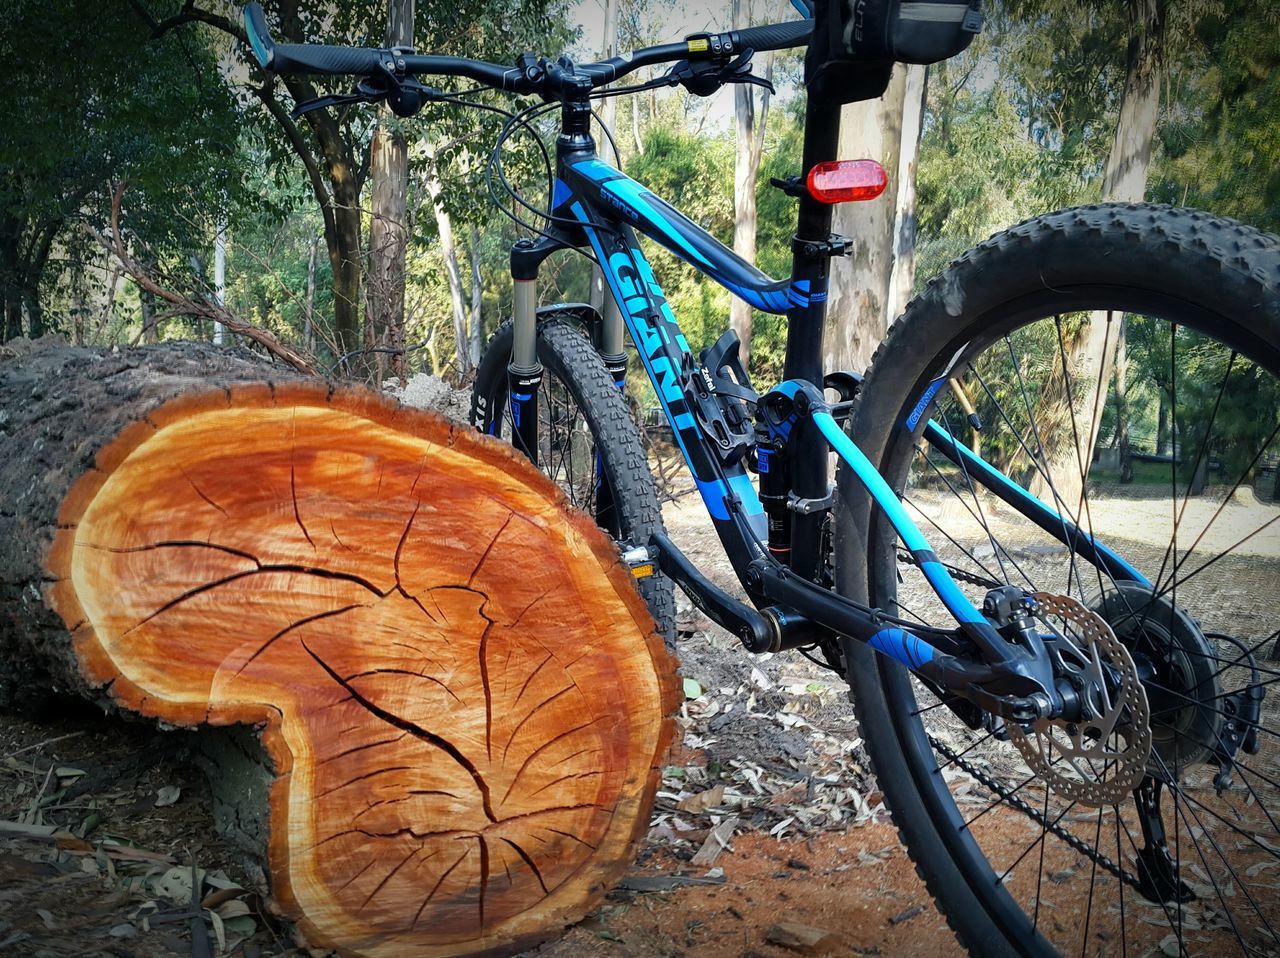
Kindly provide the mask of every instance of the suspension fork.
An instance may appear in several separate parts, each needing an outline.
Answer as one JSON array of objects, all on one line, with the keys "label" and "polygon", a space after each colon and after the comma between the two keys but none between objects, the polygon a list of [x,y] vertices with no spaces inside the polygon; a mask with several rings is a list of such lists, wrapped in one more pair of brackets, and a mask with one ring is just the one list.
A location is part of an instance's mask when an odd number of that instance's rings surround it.
[{"label": "suspension fork", "polygon": [[537,278],[515,278],[513,269],[513,345],[507,371],[513,446],[527,456],[535,466],[538,462],[538,396],[543,374],[543,368],[537,357]]}]

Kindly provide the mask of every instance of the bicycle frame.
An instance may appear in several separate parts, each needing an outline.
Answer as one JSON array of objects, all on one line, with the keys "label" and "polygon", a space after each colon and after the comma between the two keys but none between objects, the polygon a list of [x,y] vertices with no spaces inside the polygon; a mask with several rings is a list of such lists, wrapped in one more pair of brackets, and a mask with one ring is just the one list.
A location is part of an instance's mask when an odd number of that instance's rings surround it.
[{"label": "bicycle frame", "polygon": [[[893,491],[836,421],[822,394],[821,349],[831,243],[831,207],[801,196],[792,279],[776,282],[740,258],[686,216],[599,157],[580,108],[566,102],[564,130],[557,143],[557,174],[551,204],[553,226],[541,240],[518,242],[512,252],[516,331],[510,369],[512,426],[536,460],[537,386],[542,373],[536,357],[536,279],[539,265],[549,254],[569,246],[590,246],[613,296],[599,335],[600,349],[620,385],[625,372],[621,330],[630,335],[721,541],[756,610],[720,593],[662,536],[653,545],[661,565],[712,618],[736,630],[750,650],[763,651],[846,637],[868,643],[939,686],[968,687],[983,681],[997,697],[982,704],[1003,712],[998,696],[1024,696],[1054,688],[1045,658],[1009,644],[959,589]],[[639,231],[758,309],[789,316],[784,382],[759,398],[772,447],[758,446],[761,491],[750,477],[742,435],[712,430],[721,395],[734,388],[715,379],[720,372],[695,358],[635,236]],[[835,594],[823,581],[823,536],[832,498],[826,459],[830,449],[839,455],[881,509],[956,622],[955,634],[925,637]],[[979,481],[1115,578],[1146,582],[1133,567],[954,440],[943,428],[925,417],[945,377],[930,385],[903,428],[917,430]],[[840,108],[811,102],[806,120],[804,169],[834,156]],[[767,478],[793,509],[786,549],[774,549],[762,494]],[[789,467],[781,478],[769,476],[776,453],[784,451]],[[960,658],[976,649],[981,663]]]}]

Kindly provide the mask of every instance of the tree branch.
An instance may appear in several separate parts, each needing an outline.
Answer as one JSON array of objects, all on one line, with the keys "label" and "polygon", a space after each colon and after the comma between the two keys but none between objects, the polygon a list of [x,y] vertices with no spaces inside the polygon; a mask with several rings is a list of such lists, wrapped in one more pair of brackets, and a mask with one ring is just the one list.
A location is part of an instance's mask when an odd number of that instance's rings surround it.
[{"label": "tree branch", "polygon": [[83,227],[99,244],[114,254],[123,269],[142,289],[169,304],[171,308],[153,319],[153,323],[173,315],[187,315],[220,323],[233,333],[246,337],[288,365],[308,375],[318,375],[318,370],[312,360],[268,331],[239,319],[217,303],[200,302],[161,287],[125,249],[119,224],[120,208],[126,184],[121,182],[113,193],[111,219],[112,238],[108,237],[86,222]]}]

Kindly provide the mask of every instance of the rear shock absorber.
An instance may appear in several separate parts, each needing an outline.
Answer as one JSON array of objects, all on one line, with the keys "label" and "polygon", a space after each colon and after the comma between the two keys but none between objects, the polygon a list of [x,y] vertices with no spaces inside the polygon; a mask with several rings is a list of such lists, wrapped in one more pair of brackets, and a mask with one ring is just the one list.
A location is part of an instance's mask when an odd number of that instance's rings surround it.
[{"label": "rear shock absorber", "polygon": [[792,514],[788,501],[791,486],[789,464],[784,445],[776,439],[771,439],[765,430],[757,428],[756,454],[759,477],[759,494],[768,522],[768,548],[771,555],[784,565],[790,565]]}]

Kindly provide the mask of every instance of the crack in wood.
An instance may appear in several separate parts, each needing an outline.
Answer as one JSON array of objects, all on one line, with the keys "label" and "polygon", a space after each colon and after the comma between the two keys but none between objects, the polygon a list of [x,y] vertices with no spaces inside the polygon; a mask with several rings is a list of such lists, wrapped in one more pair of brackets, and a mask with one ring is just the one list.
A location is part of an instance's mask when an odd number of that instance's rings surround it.
[{"label": "crack in wood", "polygon": [[498,821],[492,809],[489,787],[475,765],[452,743],[412,722],[385,710],[364,696],[348,683],[302,640],[301,646],[331,678],[352,695],[353,699],[372,714],[395,727],[399,728],[442,750],[469,774],[481,794],[483,812],[492,823]]},{"label": "crack in wood", "polygon": [[510,782],[502,800],[503,805],[507,801],[516,784],[526,769],[537,756],[566,737],[577,733],[598,723],[604,716],[598,716],[590,721],[561,733],[544,743],[527,756],[520,768]]},{"label": "crack in wood", "polygon": [[593,770],[585,772],[570,774],[561,777],[545,784],[526,796],[526,800],[530,800],[542,791],[566,781],[602,775],[604,774],[604,770]]},{"label": "crack in wood", "polygon": [[179,466],[179,471],[199,497],[222,514],[226,518],[231,519],[226,510],[204,492],[199,486],[181,466]]},{"label": "crack in wood", "polygon": [[367,742],[363,745],[357,745],[333,756],[317,759],[315,767],[318,768],[322,765],[326,765],[330,762],[337,762],[339,758],[345,758],[357,752],[364,752],[366,748],[377,748],[381,745],[393,745],[403,740],[404,736],[408,735],[407,731],[402,731],[402,733],[389,739],[380,739],[376,742]]},{"label": "crack in wood", "polygon": [[365,908],[382,889],[391,878],[412,859],[418,855],[422,850],[421,848],[415,848],[380,881],[364,900],[361,907]]},{"label": "crack in wood", "polygon": [[405,796],[392,799],[384,799],[371,803],[364,809],[354,815],[352,819],[353,823],[358,821],[362,817],[375,809],[390,805],[394,805],[409,801],[411,797],[419,796],[441,796],[460,800],[459,796],[452,792],[440,789],[414,789],[406,791]]},{"label": "crack in wood", "polygon": [[243,673],[246,668],[252,663],[278,640],[293,631],[314,622],[337,616],[356,609],[368,609],[368,605],[352,604],[339,609],[318,613],[299,620],[279,631],[258,648],[236,671],[237,676]]},{"label": "crack in wood", "polygon": [[393,559],[393,569],[396,586],[401,592],[407,594],[403,587],[400,572],[400,561],[403,548],[409,535],[421,504],[421,501],[415,503],[414,508],[397,543]]},{"label": "crack in wood", "polygon": [[415,915],[410,927],[411,932],[415,930],[423,912],[443,883],[470,853],[470,848],[466,848],[458,859],[442,874],[424,900]]},{"label": "crack in wood", "polygon": [[368,838],[386,841],[395,841],[408,837],[421,841],[448,837],[460,840],[476,838],[495,828],[501,828],[514,823],[547,815],[591,809],[612,813],[612,808],[593,802],[575,804],[551,806],[511,816],[491,822],[481,829],[461,828],[438,829],[423,831],[407,826],[381,831],[355,826],[336,832],[314,843],[309,848],[314,850],[333,841],[353,835],[361,835]]},{"label": "crack in wood", "polygon": [[544,894],[551,894],[546,884],[540,871],[530,855],[519,845],[509,839],[504,837],[502,841],[511,846],[530,868],[541,886]]},{"label": "crack in wood", "polygon": [[467,587],[472,588],[476,576],[485,563],[492,550],[497,543],[508,526],[517,515],[513,512],[509,512],[501,527],[499,528],[482,554],[467,581]]},{"label": "crack in wood", "polygon": [[571,683],[541,702],[529,712],[525,716],[512,732],[504,748],[502,758],[504,763],[515,738],[528,722],[541,710],[564,694],[577,689],[576,683]]},{"label": "crack in wood", "polygon": [[291,420],[293,432],[291,438],[290,461],[290,488],[294,517],[297,524],[314,551],[318,550],[301,518],[296,489],[296,473],[295,469],[296,447],[296,410]]},{"label": "crack in wood", "polygon": [[597,851],[597,846],[590,843],[578,836],[560,829],[552,828],[548,827],[547,830],[551,832],[565,837],[580,843],[593,851]]},{"label": "crack in wood", "polygon": [[519,704],[520,700],[535,676],[537,675],[546,664],[554,658],[554,653],[548,651],[547,655],[539,664],[528,676],[522,686],[513,704],[513,708]]},{"label": "crack in wood", "polygon": [[444,682],[421,671],[416,672],[411,670],[395,668],[376,668],[347,676],[347,680],[353,682],[358,679],[380,674],[401,675],[424,679],[441,687],[460,705],[464,704],[461,698]]},{"label": "crack in wood", "polygon": [[485,730],[486,752],[487,759],[492,763],[493,727],[493,711],[492,690],[488,671],[487,650],[489,635],[495,623],[483,610],[488,601],[488,597],[478,610],[480,615],[487,621],[479,641],[478,655],[481,683],[484,692],[485,706]]},{"label": "crack in wood", "polygon": [[377,859],[372,857],[361,869],[341,884],[335,888],[335,895],[339,894],[352,884],[375,864]]},{"label": "crack in wood", "polygon": [[396,766],[376,769],[362,774],[341,783],[335,785],[313,796],[314,799],[320,799],[334,792],[352,785],[358,782],[391,772],[412,771],[412,766]]}]

